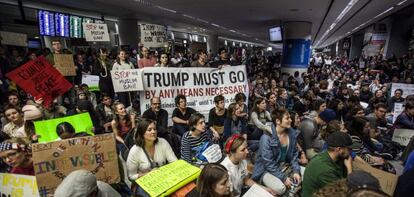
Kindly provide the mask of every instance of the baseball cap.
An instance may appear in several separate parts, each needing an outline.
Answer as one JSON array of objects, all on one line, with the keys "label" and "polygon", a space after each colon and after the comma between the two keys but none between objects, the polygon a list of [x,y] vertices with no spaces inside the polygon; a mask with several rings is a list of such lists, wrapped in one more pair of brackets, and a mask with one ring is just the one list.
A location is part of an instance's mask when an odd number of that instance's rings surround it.
[{"label": "baseball cap", "polygon": [[327,141],[326,141],[329,147],[347,147],[353,149],[357,148],[358,146],[355,142],[354,144],[350,135],[346,133],[338,131],[336,131],[328,136]]},{"label": "baseball cap", "polygon": [[381,189],[380,184],[378,179],[369,173],[364,171],[358,170],[356,170],[347,176],[347,185],[350,190],[352,189],[363,188],[377,189]]},{"label": "baseball cap", "polygon": [[336,118],[336,114],[334,110],[332,109],[328,109],[330,108],[326,109],[319,114],[319,117],[327,123],[328,123]]}]

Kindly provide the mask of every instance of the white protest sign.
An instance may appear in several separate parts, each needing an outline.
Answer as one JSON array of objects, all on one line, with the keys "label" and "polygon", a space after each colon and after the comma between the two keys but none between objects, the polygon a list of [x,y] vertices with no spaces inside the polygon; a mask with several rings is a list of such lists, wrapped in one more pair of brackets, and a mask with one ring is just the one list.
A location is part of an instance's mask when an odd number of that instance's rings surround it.
[{"label": "white protest sign", "polygon": [[152,24],[142,24],[140,25],[141,35],[141,43],[146,47],[155,47],[153,48],[160,47],[164,47],[167,41],[166,40],[167,36],[166,35],[166,27],[164,26]]},{"label": "white protest sign", "polygon": [[83,74],[82,77],[82,84],[87,84],[89,88],[90,91],[98,91],[99,89],[99,76],[95,75],[93,75]]},{"label": "white protest sign", "polygon": [[20,46],[27,47],[27,34],[16,33],[12,32],[0,31],[0,35],[1,41],[2,44],[7,45]]},{"label": "white protest sign", "polygon": [[273,195],[272,195],[263,188],[260,186],[256,184],[253,184],[253,186],[251,186],[249,190],[242,196],[245,197],[273,197]]},{"label": "white protest sign", "polygon": [[400,89],[403,90],[403,94],[402,97],[404,98],[409,95],[414,94],[414,84],[397,83],[392,83],[391,92],[392,95],[390,96],[394,96],[394,93],[396,89]]},{"label": "white protest sign", "polygon": [[394,132],[392,139],[392,141],[396,142],[403,146],[407,146],[412,136],[414,136],[414,130],[408,129],[395,129]]},{"label": "white protest sign", "polygon": [[143,90],[143,86],[142,79],[141,75],[142,71],[141,69],[127,69],[125,70],[112,70],[111,73],[112,80],[115,92],[121,92],[138,91]]},{"label": "white protest sign", "polygon": [[394,123],[399,115],[404,111],[405,107],[404,108],[404,103],[394,103],[393,118],[393,123]]},{"label": "white protest sign", "polygon": [[17,174],[12,174],[0,173],[0,196],[4,196],[9,197],[9,196],[16,197],[39,197],[38,187],[37,186],[36,177],[34,176],[21,175]]},{"label": "white protest sign", "polygon": [[[159,97],[161,100],[161,108],[165,109],[169,114],[171,119],[172,112],[176,107],[174,100],[175,97],[180,94],[186,96],[187,106],[192,108],[204,115],[208,121],[209,110],[214,107],[214,96],[221,95],[225,97],[225,104],[228,105],[234,101],[234,98],[237,93],[243,93],[247,96],[249,90],[247,80],[247,76],[245,66],[229,66],[221,69],[215,68],[175,68],[169,67],[165,68],[155,67],[151,67],[140,69],[142,72],[142,78],[144,90],[140,92],[140,103],[142,113],[150,107],[150,99],[154,97]],[[168,125],[172,125],[170,121]]]},{"label": "white protest sign", "polygon": [[214,144],[210,146],[201,154],[207,159],[207,161],[210,163],[214,163],[219,161],[222,157],[221,149],[219,145],[218,144]]},{"label": "white protest sign", "polygon": [[86,41],[95,42],[109,42],[109,36],[108,29],[106,24],[90,23],[82,23]]},{"label": "white protest sign", "polygon": [[360,61],[359,64],[359,68],[363,68],[361,69],[365,68],[365,62],[364,61]]}]

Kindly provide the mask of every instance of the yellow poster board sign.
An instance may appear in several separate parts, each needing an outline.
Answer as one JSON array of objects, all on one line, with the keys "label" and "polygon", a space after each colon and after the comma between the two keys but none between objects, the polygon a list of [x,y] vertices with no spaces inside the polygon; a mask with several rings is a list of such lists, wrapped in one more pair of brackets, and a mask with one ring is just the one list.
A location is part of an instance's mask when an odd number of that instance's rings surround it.
[{"label": "yellow poster board sign", "polygon": [[183,160],[178,160],[174,162],[163,166],[158,169],[152,171],[136,180],[137,183],[151,196],[167,196],[194,180],[200,175],[201,169],[198,168],[190,164]]}]

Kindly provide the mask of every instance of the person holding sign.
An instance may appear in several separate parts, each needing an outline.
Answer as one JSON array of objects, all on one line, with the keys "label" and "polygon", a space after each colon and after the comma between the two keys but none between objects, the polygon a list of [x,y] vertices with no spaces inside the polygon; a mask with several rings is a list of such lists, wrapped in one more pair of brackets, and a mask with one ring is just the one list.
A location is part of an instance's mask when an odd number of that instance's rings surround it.
[{"label": "person holding sign", "polygon": [[396,89],[394,92],[394,96],[392,96],[392,97],[388,99],[387,104],[387,108],[388,106],[387,112],[393,112],[394,110],[395,103],[404,103],[405,101],[406,100],[402,97],[403,95],[403,90],[401,89]]},{"label": "person holding sign", "polygon": [[[241,195],[241,192],[244,185],[251,187],[255,182],[248,176],[247,163],[246,159],[249,152],[247,148],[247,139],[243,137],[243,136],[239,134],[235,134],[227,140],[224,149],[227,155],[227,156],[221,163],[229,172],[230,176],[230,180],[233,187],[233,195],[237,197]],[[264,187],[265,190],[274,195],[277,194],[269,188]]]},{"label": "person holding sign", "polygon": [[[273,123],[271,127],[271,134],[264,132],[260,140],[260,144],[252,177],[253,180],[263,182],[264,185],[275,191],[277,195],[281,195],[285,193],[287,187],[289,188],[293,186],[293,184],[300,184],[301,182],[300,167],[298,161],[298,150],[296,144],[296,138],[297,134],[296,131],[291,128],[291,120],[289,112],[286,109],[283,108],[275,110],[272,114]],[[290,176],[283,171],[284,164],[289,164],[293,172],[293,178],[289,177]]]},{"label": "person holding sign", "polygon": [[206,130],[205,118],[203,114],[197,113],[193,113],[189,119],[190,131],[186,132],[182,137],[181,146],[181,159],[182,159],[190,163],[196,164],[200,163],[200,158],[196,158],[197,153],[196,149],[207,144],[207,145],[212,141],[213,137],[211,130]]},{"label": "person holding sign", "polygon": [[16,174],[30,175],[34,176],[34,172],[33,161],[31,155],[31,151],[29,147],[29,144],[26,142],[21,138],[13,138],[0,143],[0,157],[5,163],[11,167],[11,169],[9,173]]},{"label": "person holding sign", "polygon": [[397,118],[394,124],[395,129],[396,128],[409,129],[414,129],[414,102],[412,101],[408,101],[405,105],[405,109]]},{"label": "person holding sign", "polygon": [[192,114],[196,113],[196,112],[193,108],[187,107],[186,97],[183,95],[177,95],[175,98],[175,103],[177,107],[173,110],[172,118],[173,124],[174,122],[173,128],[173,132],[181,136],[186,132],[189,130],[189,119]]},{"label": "person holding sign", "polygon": [[[157,62],[156,63],[156,58],[151,57],[149,54],[149,49],[146,47],[142,47],[142,58],[138,60],[138,66],[139,68],[150,67],[154,67],[154,66]],[[162,62],[162,59],[161,60]]]},{"label": "person holding sign", "polygon": [[[113,66],[112,69],[113,70],[121,70],[134,69],[134,67],[132,63],[128,61],[128,57],[127,52],[121,49],[118,54],[116,61]],[[129,106],[130,102],[128,95],[130,93],[124,92],[119,92],[117,93],[120,101],[128,106]]]},{"label": "person holding sign", "polygon": [[[126,164],[128,172],[129,179],[133,182],[147,173],[168,163],[171,163],[177,160],[177,159],[170,145],[165,139],[157,137],[157,131],[156,124],[153,120],[144,119],[138,123],[134,136],[135,141],[135,145],[130,149],[127,160]],[[143,193],[142,189],[137,189],[137,194],[141,196],[148,196]]]}]

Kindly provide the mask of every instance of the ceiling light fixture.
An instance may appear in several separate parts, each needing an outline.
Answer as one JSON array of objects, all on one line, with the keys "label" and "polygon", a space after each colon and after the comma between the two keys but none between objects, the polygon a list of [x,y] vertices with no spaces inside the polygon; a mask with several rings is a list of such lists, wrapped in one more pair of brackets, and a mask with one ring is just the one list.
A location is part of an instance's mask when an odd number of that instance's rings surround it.
[{"label": "ceiling light fixture", "polygon": [[374,17],[374,19],[379,17],[392,10],[393,8],[394,10],[394,6],[389,8],[388,9]]},{"label": "ceiling light fixture", "polygon": [[196,18],[196,20],[204,23],[210,23],[208,21],[198,18]]},{"label": "ceiling light fixture", "polygon": [[177,11],[167,8],[160,6],[156,6],[157,8],[165,11],[173,13],[177,13]]},{"label": "ceiling light fixture", "polygon": [[222,27],[220,25],[213,23],[210,25],[217,27]]},{"label": "ceiling light fixture", "polygon": [[232,29],[231,29],[228,31],[235,33],[236,33],[236,31]]},{"label": "ceiling light fixture", "polygon": [[335,20],[330,26],[328,29],[322,36],[316,44],[317,46],[330,32],[330,31],[334,29],[334,28],[340,21],[351,9],[359,0],[350,0],[346,7],[345,7]]},{"label": "ceiling light fixture", "polygon": [[396,5],[399,6],[405,3],[407,0],[404,0],[400,2]]},{"label": "ceiling light fixture", "polygon": [[182,14],[183,16],[191,19],[195,19],[195,17],[190,15],[184,14]]}]

